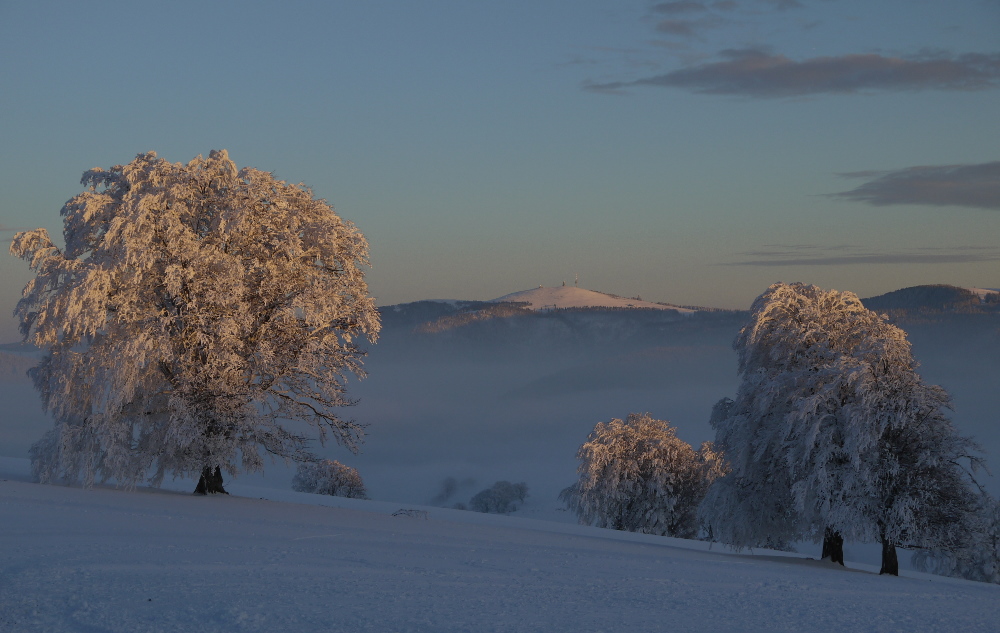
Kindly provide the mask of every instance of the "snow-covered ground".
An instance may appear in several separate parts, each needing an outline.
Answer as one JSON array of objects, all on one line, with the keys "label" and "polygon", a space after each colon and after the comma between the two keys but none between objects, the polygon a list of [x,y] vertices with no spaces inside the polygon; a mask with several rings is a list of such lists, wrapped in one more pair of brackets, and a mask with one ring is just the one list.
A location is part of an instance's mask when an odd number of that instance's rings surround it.
[{"label": "snow-covered ground", "polygon": [[980,297],[980,300],[984,300],[988,295],[996,294],[1000,293],[1000,289],[973,288],[965,288],[971,292],[972,292]]},{"label": "snow-covered ground", "polygon": [[428,512],[427,518],[391,515],[400,505],[230,485],[233,496],[201,497],[171,490],[84,489],[26,483],[26,460],[0,459],[0,557],[0,630],[14,632],[279,631],[577,631],[640,632],[651,631],[994,632],[1000,619],[1000,587],[907,572],[900,578],[878,576],[873,568],[850,563],[848,569],[776,552],[733,553],[699,542],[444,509],[407,506]]},{"label": "snow-covered ground", "polygon": [[618,297],[573,286],[547,287],[538,286],[538,288],[511,293],[493,300],[495,302],[524,302],[529,304],[529,308],[533,310],[579,308],[625,308],[664,309],[675,310],[682,313],[692,313],[692,309],[646,301],[640,299]]}]

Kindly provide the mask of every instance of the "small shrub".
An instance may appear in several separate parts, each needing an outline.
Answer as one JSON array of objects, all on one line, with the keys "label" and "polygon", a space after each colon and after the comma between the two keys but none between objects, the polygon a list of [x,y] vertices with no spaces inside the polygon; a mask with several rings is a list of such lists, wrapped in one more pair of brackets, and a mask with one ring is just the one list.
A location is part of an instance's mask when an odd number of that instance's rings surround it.
[{"label": "small shrub", "polygon": [[299,492],[303,492],[351,498],[368,499],[367,491],[357,470],[336,461],[324,460],[325,461],[300,463],[292,482],[292,489]]},{"label": "small shrub", "polygon": [[491,488],[485,489],[476,494],[470,501],[469,506],[472,510],[485,513],[504,514],[518,510],[518,503],[522,503],[527,495],[527,486],[524,482],[513,484],[507,481],[498,481]]},{"label": "small shrub", "polygon": [[710,484],[727,470],[721,454],[715,451],[711,443],[706,443],[697,451],[676,436],[676,429],[665,421],[653,419],[650,414],[633,414],[624,421],[619,419],[598,423],[578,452],[578,481],[561,492],[560,497],[584,524],[613,529],[686,538],[696,538],[700,530],[696,511]]}]

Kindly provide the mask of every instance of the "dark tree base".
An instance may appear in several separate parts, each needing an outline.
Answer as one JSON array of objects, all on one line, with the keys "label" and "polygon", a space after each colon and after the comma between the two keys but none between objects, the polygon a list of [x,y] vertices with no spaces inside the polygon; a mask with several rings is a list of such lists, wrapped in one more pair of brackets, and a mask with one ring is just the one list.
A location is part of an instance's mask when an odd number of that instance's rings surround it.
[{"label": "dark tree base", "polygon": [[844,566],[844,554],[843,550],[844,540],[842,536],[837,532],[827,530],[825,534],[822,549],[822,560],[829,560]]},{"label": "dark tree base", "polygon": [[220,493],[221,494],[230,494],[223,488],[223,479],[220,467],[216,466],[213,472],[209,466],[204,468],[194,494],[199,494],[203,495]]},{"label": "dark tree base", "polygon": [[890,541],[884,540],[882,543],[882,563],[879,575],[886,574],[898,576],[899,574],[897,554],[895,545]]}]

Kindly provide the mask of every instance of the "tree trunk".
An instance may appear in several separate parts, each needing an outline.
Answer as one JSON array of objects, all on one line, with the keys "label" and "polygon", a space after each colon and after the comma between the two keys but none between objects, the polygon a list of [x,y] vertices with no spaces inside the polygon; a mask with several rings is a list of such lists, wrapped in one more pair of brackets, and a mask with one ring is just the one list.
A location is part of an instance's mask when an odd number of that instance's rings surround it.
[{"label": "tree trunk", "polygon": [[843,549],[844,539],[839,533],[827,527],[824,536],[821,559],[844,565],[844,556]]},{"label": "tree trunk", "polygon": [[882,543],[882,562],[880,571],[880,575],[887,574],[898,576],[898,562],[895,544],[889,539],[883,538]]},{"label": "tree trunk", "polygon": [[205,467],[202,472],[201,477],[194,493],[203,495],[220,493],[223,494],[229,494],[223,487],[223,479],[220,467],[216,466],[213,472],[211,467]]}]

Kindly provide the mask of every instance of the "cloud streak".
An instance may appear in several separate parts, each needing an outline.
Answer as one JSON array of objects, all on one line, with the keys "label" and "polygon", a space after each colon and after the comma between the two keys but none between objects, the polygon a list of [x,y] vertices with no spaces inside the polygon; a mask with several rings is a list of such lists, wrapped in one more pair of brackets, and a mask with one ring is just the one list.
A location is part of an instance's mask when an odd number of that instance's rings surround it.
[{"label": "cloud streak", "polygon": [[875,206],[902,205],[960,206],[996,210],[1000,209],[1000,161],[977,164],[918,166],[893,171],[875,172],[860,172],[841,174],[846,177],[871,178],[867,182],[849,191],[831,194],[830,197],[868,203]]},{"label": "cloud streak", "polygon": [[803,8],[803,4],[797,0],[766,0],[768,3],[773,5],[776,10],[783,11],[793,9],[798,9]]},{"label": "cloud streak", "polygon": [[625,82],[593,83],[583,86],[588,90],[598,92],[620,92],[624,89],[643,86],[686,89],[698,93],[746,96],[757,98],[782,98],[824,94],[850,94],[881,91],[952,90],[968,91],[1000,87],[1000,54],[983,54],[973,53],[955,56],[941,53],[923,55],[910,58],[888,57],[876,54],[859,54],[830,57],[820,57],[798,61],[757,49],[725,50],[720,54],[722,61],[694,65],[667,73]]},{"label": "cloud streak", "polygon": [[989,256],[970,254],[915,254],[876,254],[769,260],[752,260],[724,263],[727,266],[759,266],[768,267],[791,266],[824,266],[890,264],[932,264],[971,263],[995,261],[1000,261],[1000,255]]},{"label": "cloud streak", "polygon": [[667,35],[689,38],[697,35],[702,31],[724,25],[727,21],[721,18],[713,16],[709,16],[694,20],[680,19],[674,19],[662,20],[656,24],[656,32]]},{"label": "cloud streak", "polygon": [[32,230],[32,228],[26,227],[15,227],[9,226],[1,222],[0,223],[0,232],[21,232],[23,231]]},{"label": "cloud streak", "polygon": [[703,2],[694,1],[680,1],[676,1],[659,3],[650,9],[655,14],[672,15],[698,13],[708,11]]},{"label": "cloud streak", "polygon": [[[743,253],[751,258],[741,261],[720,263],[724,266],[748,266],[771,267],[804,266],[884,265],[949,264],[974,263],[1000,261],[1000,249],[992,247],[924,248],[909,252],[886,253],[870,252],[842,253],[855,247],[843,246],[827,248],[808,246],[768,247],[763,250]],[[842,251],[835,254],[829,251]]]}]

